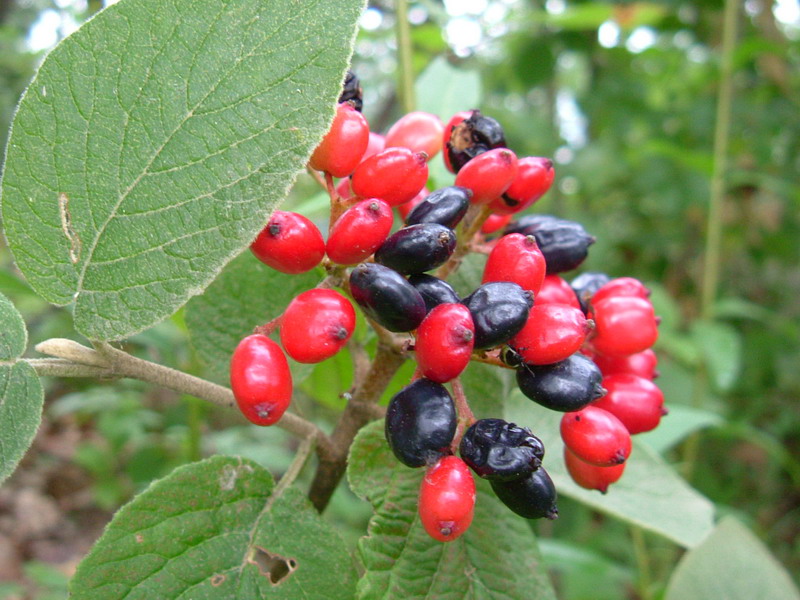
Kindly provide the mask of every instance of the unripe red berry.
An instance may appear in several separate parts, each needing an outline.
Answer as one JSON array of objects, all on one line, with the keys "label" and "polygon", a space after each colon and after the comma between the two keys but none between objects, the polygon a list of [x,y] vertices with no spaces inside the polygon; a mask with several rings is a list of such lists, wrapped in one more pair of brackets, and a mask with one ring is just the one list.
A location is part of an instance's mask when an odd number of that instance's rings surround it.
[{"label": "unripe red berry", "polygon": [[422,152],[426,154],[429,160],[442,149],[442,137],[444,126],[440,119],[435,115],[420,111],[415,111],[406,114],[393,124],[385,136],[385,147],[404,147],[414,152]]},{"label": "unripe red berry", "polygon": [[373,254],[387,238],[393,223],[393,217],[392,212],[388,204],[378,199],[373,198],[364,200],[351,207],[341,215],[331,228],[326,246],[326,251],[329,259],[338,264],[351,265],[361,262]]},{"label": "unripe red berry", "polygon": [[534,237],[515,233],[502,236],[490,253],[484,269],[483,283],[491,281],[503,281],[516,283],[524,289],[530,291],[535,295],[540,289],[546,273],[546,264],[544,256],[540,250]]},{"label": "unripe red berry", "polygon": [[335,177],[344,177],[350,175],[361,161],[369,142],[369,127],[365,118],[349,103],[345,102],[338,105],[330,128],[312,154],[309,163],[312,169],[325,172]]},{"label": "unripe red berry", "polygon": [[455,185],[466,188],[472,191],[471,203],[476,204],[488,204],[505,192],[517,173],[517,158],[514,152],[506,148],[497,148],[483,153],[470,160],[459,171],[455,180]]},{"label": "unripe red berry", "polygon": [[280,331],[281,344],[288,355],[295,360],[302,363],[317,363],[333,356],[341,349],[350,337],[355,327],[356,317],[352,304],[341,294],[331,289],[315,288],[301,293],[290,302],[285,311],[281,320]]},{"label": "unripe red berry", "polygon": [[597,466],[611,466],[620,464],[627,460],[632,448],[630,433],[621,421],[610,413],[593,405],[589,405],[579,411],[565,413],[561,419],[560,432],[565,445],[581,459]]},{"label": "unripe red berry", "polygon": [[425,155],[421,153],[415,153],[405,148],[396,147],[387,149],[361,162],[353,173],[351,183],[352,190],[358,196],[364,198],[380,198],[391,206],[398,206],[414,198],[426,184],[428,176],[428,168]]},{"label": "unripe red berry", "polygon": [[550,304],[554,303],[559,304],[565,304],[581,310],[581,307],[575,292],[567,281],[557,274],[545,275],[542,286],[534,299],[537,305]]},{"label": "unripe red berry", "polygon": [[552,160],[540,157],[524,157],[518,160],[518,167],[516,176],[502,196],[494,199],[490,205],[492,212],[499,214],[513,214],[523,211],[532,205],[548,191],[552,184],[555,176]]},{"label": "unripe red berry", "polygon": [[597,490],[604,494],[607,493],[609,485],[619,480],[624,472],[626,463],[605,467],[596,466],[582,460],[565,446],[564,449],[564,459],[567,470],[574,482],[581,487],[592,490]]},{"label": "unripe red berry", "polygon": [[544,365],[559,362],[566,359],[577,351],[583,344],[590,327],[582,311],[577,308],[561,304],[534,304],[524,327],[509,341],[509,345],[523,357],[524,362],[533,365]]},{"label": "unripe red berry", "polygon": [[651,431],[659,425],[661,417],[666,414],[663,393],[651,380],[631,374],[617,374],[604,377],[602,384],[607,391],[606,395],[596,401],[594,405],[615,415],[626,427],[631,435]]},{"label": "unripe red berry", "polygon": [[292,396],[292,379],[287,360],[279,345],[264,335],[255,334],[244,338],[237,346],[231,358],[230,371],[231,388],[239,408],[245,417],[254,424],[264,426],[271,425],[277,422],[288,407]]},{"label": "unripe red berry", "polygon": [[261,261],[274,269],[287,274],[297,274],[311,270],[319,264],[325,253],[325,243],[319,230],[309,219],[297,213],[282,211],[274,211],[268,223],[250,246],[251,251]]},{"label": "unripe red berry", "polygon": [[658,336],[658,324],[652,304],[648,300],[633,296],[616,296],[606,298],[598,302],[592,302],[592,311],[591,315],[595,322],[595,329],[590,341],[596,351],[609,356],[625,356],[646,350],[654,344]]},{"label": "unripe red berry", "polygon": [[471,115],[472,111],[460,111],[451,118],[445,126],[442,137],[444,150],[443,154],[443,158],[446,168],[452,173],[456,173],[456,170],[451,163],[449,153],[447,150],[447,146],[451,141],[454,128],[465,120]]},{"label": "unripe red berry", "polygon": [[506,226],[512,220],[512,215],[501,215],[491,214],[486,220],[481,227],[481,233],[486,234],[490,234],[498,231]]},{"label": "unripe red berry", "polygon": [[473,518],[476,493],[473,475],[463,460],[454,456],[445,456],[427,470],[420,487],[419,502],[419,511],[420,519],[427,533],[437,541],[448,542],[457,539],[469,528]]},{"label": "unripe red berry", "polygon": [[425,377],[439,383],[444,383],[458,377],[469,363],[474,344],[474,327],[471,315],[467,307],[461,304],[440,304],[432,309],[421,323],[417,331],[415,346],[416,359],[420,370]]},{"label": "unripe red berry", "polygon": [[612,279],[600,287],[591,297],[591,303],[599,302],[607,298],[624,296],[637,297],[647,300],[650,295],[650,291],[640,280],[630,277],[621,277]]},{"label": "unripe red berry", "polygon": [[647,350],[626,356],[619,357],[609,356],[596,352],[593,355],[593,359],[602,372],[604,376],[627,373],[635,375],[652,380],[658,376],[657,365],[658,361],[656,353],[652,349],[648,348]]}]

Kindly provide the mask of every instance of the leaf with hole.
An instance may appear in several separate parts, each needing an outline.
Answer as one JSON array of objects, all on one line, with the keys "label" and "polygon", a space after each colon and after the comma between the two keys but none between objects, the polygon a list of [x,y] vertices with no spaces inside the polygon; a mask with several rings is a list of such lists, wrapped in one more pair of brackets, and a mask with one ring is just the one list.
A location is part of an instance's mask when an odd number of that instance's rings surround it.
[{"label": "leaf with hole", "polygon": [[125,0],[103,10],[49,53],[20,103],[10,135],[2,184],[2,215],[6,236],[19,268],[36,291],[53,304],[75,303],[75,327],[89,338],[108,340],[125,337],[158,323],[207,286],[224,265],[254,238],[272,208],[281,201],[329,124],[350,54],[363,0],[327,0],[255,2],[247,0]]},{"label": "leaf with hole", "polygon": [[118,511],[95,546],[80,564],[70,584],[71,596],[92,600],[135,600],[191,598],[195,600],[226,598],[351,599],[355,592],[355,572],[347,549],[338,534],[319,515],[298,490],[288,487],[276,498],[272,476],[256,463],[242,458],[218,456],[178,468],[165,478],[156,482]]}]

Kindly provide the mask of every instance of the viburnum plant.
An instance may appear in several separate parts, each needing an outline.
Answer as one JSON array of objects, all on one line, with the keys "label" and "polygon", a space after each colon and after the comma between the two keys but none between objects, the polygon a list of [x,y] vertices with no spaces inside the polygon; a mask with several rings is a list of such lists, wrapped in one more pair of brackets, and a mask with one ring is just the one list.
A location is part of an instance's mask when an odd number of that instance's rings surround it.
[{"label": "viburnum plant", "polygon": [[[2,182],[3,227],[18,268],[38,294],[55,305],[70,305],[76,330],[89,342],[50,338],[34,348],[49,358],[28,358],[26,325],[10,301],[0,297],[1,477],[8,477],[24,454],[40,424],[43,396],[39,376],[137,379],[235,409],[256,426],[283,428],[301,442],[295,459],[277,482],[261,464],[236,456],[215,456],[177,469],[122,506],[75,574],[70,591],[78,598],[366,598],[399,596],[553,598],[554,593],[527,519],[556,518],[558,492],[689,548],[698,545],[712,528],[712,505],[684,483],[654,452],[631,442],[631,436],[654,429],[665,412],[663,395],[655,383],[658,321],[644,285],[631,277],[588,271],[568,281],[564,275],[583,264],[594,238],[581,225],[538,210],[557,173],[547,157],[519,156],[507,146],[501,122],[468,105],[443,115],[410,111],[381,136],[362,115],[361,81],[347,68],[362,2],[266,2],[203,0],[190,4],[123,0],[103,11],[52,51],[20,103],[10,136]],[[168,318],[186,303],[185,318],[194,348],[208,370],[200,377],[135,357],[124,350],[124,340]],[[313,368],[346,352],[353,366],[352,385],[336,390],[345,406],[330,434],[291,406],[299,385]],[[374,509],[367,533],[357,545],[357,565],[334,527],[321,516],[345,475],[352,491]],[[330,207],[327,231],[307,215],[276,208],[304,169],[325,189]],[[306,491],[297,482],[307,462],[315,469]],[[431,177],[431,161],[442,161],[450,175]]]}]

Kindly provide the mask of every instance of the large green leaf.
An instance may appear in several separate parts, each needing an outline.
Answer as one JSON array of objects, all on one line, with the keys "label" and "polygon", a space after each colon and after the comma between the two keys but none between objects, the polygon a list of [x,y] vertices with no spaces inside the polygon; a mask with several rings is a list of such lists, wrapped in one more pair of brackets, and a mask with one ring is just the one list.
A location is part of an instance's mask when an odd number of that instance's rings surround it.
[{"label": "large green leaf", "polygon": [[717,389],[724,392],[729,391],[735,383],[739,373],[742,355],[742,338],[735,328],[723,322],[697,320],[692,325],[692,337],[702,354],[713,383]]},{"label": "large green leaf", "polygon": [[240,458],[218,456],[177,469],[167,477],[155,483],[118,512],[92,550],[80,564],[70,586],[72,597],[84,599],[204,599],[303,598],[351,600],[355,591],[355,576],[352,560],[337,533],[316,512],[298,490],[288,487],[280,497],[271,497],[274,487],[271,475],[256,463]]},{"label": "large green leaf", "polygon": [[634,443],[634,449],[627,463],[623,477],[610,487],[607,494],[584,489],[575,484],[566,471],[563,460],[563,443],[560,438],[559,427],[562,414],[543,408],[526,398],[517,390],[506,404],[506,419],[531,428],[544,443],[547,451],[544,465],[556,484],[559,493],[573,498],[595,509],[663,536],[685,547],[693,547],[700,543],[713,528],[713,504],[693,489],[654,451],[644,444]]},{"label": "large green leaf", "polygon": [[417,496],[424,470],[408,468],[397,461],[385,443],[382,420],[361,429],[351,449],[348,476],[353,491],[373,504],[376,512],[369,524],[368,535],[359,542],[359,553],[366,571],[358,585],[358,598],[435,598],[439,600],[476,599],[533,600],[556,598],[541,560],[534,537],[525,521],[512,513],[495,498],[486,482],[479,480],[475,515],[472,525],[464,535],[453,542],[441,543],[430,538],[421,525],[417,516]]},{"label": "large green leaf", "polygon": [[418,99],[418,109],[439,116],[445,123],[457,112],[476,108],[480,105],[482,94],[480,76],[477,71],[454,67],[443,57],[438,57],[432,61],[418,78],[415,85],[416,95]]},{"label": "large green leaf", "polygon": [[43,390],[39,379],[34,369],[26,363],[17,360],[25,350],[27,343],[27,333],[23,319],[14,306],[4,295],[0,294],[0,482],[4,481],[13,471],[31,444],[40,424],[43,402]]},{"label": "large green leaf", "polygon": [[668,585],[665,600],[750,600],[756,598],[775,600],[800,600],[800,594],[786,571],[757,537],[731,516],[721,521],[713,532],[703,543],[686,554],[677,567]]},{"label": "large green leaf", "polygon": [[2,186],[2,212],[8,240],[18,265],[36,291],[49,301],[61,305],[75,301],[75,328],[93,339],[121,339],[160,321],[206,287],[223,266],[255,237],[270,210],[282,199],[330,122],[364,0],[257,1],[253,0],[123,0],[98,14],[51,52],[22,99],[11,131]]},{"label": "large green leaf", "polygon": [[230,357],[239,341],[257,326],[262,325],[280,315],[292,299],[301,292],[314,287],[320,280],[320,276],[314,271],[298,275],[283,274],[262,264],[248,250],[230,263],[202,295],[192,299],[186,307],[185,320],[190,333],[192,344],[201,360],[207,365],[212,375],[227,380]]}]

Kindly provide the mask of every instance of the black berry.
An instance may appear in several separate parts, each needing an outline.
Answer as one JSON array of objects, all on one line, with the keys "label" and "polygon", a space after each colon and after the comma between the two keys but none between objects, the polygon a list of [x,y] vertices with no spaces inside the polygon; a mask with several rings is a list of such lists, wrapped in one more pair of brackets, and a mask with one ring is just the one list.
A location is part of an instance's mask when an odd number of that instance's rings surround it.
[{"label": "black berry", "polygon": [[462,459],[482,478],[505,481],[527,476],[540,467],[544,454],[544,447],[541,441],[527,429],[500,419],[482,419],[475,422],[465,433],[461,441],[459,451]]},{"label": "black berry", "polygon": [[450,138],[445,147],[451,165],[456,173],[471,159],[491,149],[506,147],[506,143],[503,128],[496,120],[483,114],[477,110],[473,110],[468,118],[453,127]]},{"label": "black berry", "polygon": [[409,283],[421,294],[425,303],[427,313],[440,304],[451,303],[460,303],[460,298],[450,284],[443,280],[431,275],[425,274],[413,274],[408,279]]},{"label": "black berry", "polygon": [[508,481],[490,481],[492,489],[500,500],[516,514],[529,519],[545,518],[554,519],[559,515],[556,503],[557,495],[554,483],[544,468],[540,467],[528,476],[519,479]]},{"label": "black berry", "polygon": [[350,276],[350,290],[354,300],[358,303],[368,316],[390,331],[410,331],[417,328],[426,315],[425,303],[420,293],[397,272],[387,267],[373,263],[365,263],[354,268]]},{"label": "black berry", "polygon": [[475,349],[494,347],[506,342],[522,329],[528,317],[533,301],[532,295],[517,284],[509,282],[490,282],[482,285],[462,301],[468,307],[472,315],[475,328]]},{"label": "black berry", "polygon": [[536,215],[538,219],[531,219],[522,224],[522,220],[514,226],[506,229],[506,233],[521,233],[534,236],[540,249],[546,260],[548,274],[559,273],[577,268],[587,257],[589,246],[596,241],[594,237],[588,234],[580,223],[545,215]]},{"label": "black berry", "polygon": [[572,280],[570,284],[576,295],[581,307],[585,314],[589,312],[589,302],[596,291],[612,279],[607,274],[600,272],[585,272]]},{"label": "black berry", "polygon": [[410,467],[419,467],[435,463],[440,457],[450,452],[449,447],[456,432],[456,411],[452,398],[444,386],[424,378],[420,378],[405,387],[392,398],[388,407],[385,422],[385,435],[391,449],[400,462]]},{"label": "black berry", "polygon": [[578,411],[605,393],[601,384],[602,374],[594,362],[579,352],[562,361],[547,365],[536,365],[524,364],[517,368],[517,382],[520,389],[528,398],[549,409],[564,412]]},{"label": "black berry", "polygon": [[355,74],[352,70],[348,70],[343,85],[342,91],[338,100],[339,103],[345,102],[349,101],[357,111],[361,111],[363,106],[363,93],[359,78]]},{"label": "black berry", "polygon": [[441,265],[452,255],[456,245],[456,237],[454,232],[448,228],[437,223],[422,223],[405,227],[399,230],[385,241],[375,253],[375,261],[398,272],[406,275],[425,272]]},{"label": "black berry", "polygon": [[471,191],[467,188],[455,186],[449,186],[434,191],[415,207],[411,211],[406,218],[406,224],[410,225],[422,223],[438,223],[453,230],[465,215],[470,205]]}]

